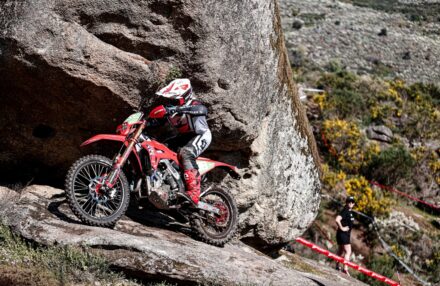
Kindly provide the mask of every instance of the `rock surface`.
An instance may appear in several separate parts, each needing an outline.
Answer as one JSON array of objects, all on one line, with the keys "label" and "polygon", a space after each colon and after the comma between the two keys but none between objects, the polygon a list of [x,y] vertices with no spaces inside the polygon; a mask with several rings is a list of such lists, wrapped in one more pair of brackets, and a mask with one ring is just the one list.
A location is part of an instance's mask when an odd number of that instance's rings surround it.
[{"label": "rock surface", "polygon": [[0,214],[4,222],[11,227],[13,231],[25,238],[43,245],[51,245],[56,244],[78,246],[88,246],[90,251],[104,255],[113,267],[142,279],[156,279],[192,285],[198,283],[215,283],[224,285],[365,285],[355,280],[344,276],[331,269],[309,261],[303,263],[296,258],[295,267],[301,271],[291,269],[286,259],[274,260],[237,241],[228,244],[223,248],[214,247],[192,239],[186,233],[186,226],[179,224],[164,215],[160,221],[159,214],[143,212],[141,216],[132,215],[133,220],[125,218],[120,221],[114,230],[87,226],[80,224],[67,208],[62,191],[51,187],[34,185],[17,192],[0,186]]},{"label": "rock surface", "polygon": [[366,134],[370,140],[371,139],[376,140],[384,142],[391,143],[394,137],[393,136],[393,132],[387,127],[383,125],[379,125],[381,126],[369,126],[366,130]]},{"label": "rock surface", "polygon": [[0,126],[1,142],[0,171],[9,176],[29,172],[32,177],[63,178],[68,167],[81,155],[79,144],[93,134],[112,132],[144,95],[152,103],[154,91],[170,77],[179,76],[191,78],[197,96],[209,106],[209,122],[214,138],[207,156],[236,165],[242,169],[244,179],[239,182],[223,182],[233,189],[239,203],[242,235],[255,243],[274,244],[292,239],[302,233],[315,217],[319,203],[319,182],[317,149],[302,106],[291,78],[276,1],[264,0],[218,2],[213,0],[198,2],[183,0],[116,1],[112,0],[91,1],[43,0],[8,0],[0,2]]},{"label": "rock surface", "polygon": [[[280,8],[286,40],[286,44],[290,54],[293,51],[300,52],[317,66],[324,67],[331,61],[339,61],[350,70],[362,73],[374,73],[384,76],[398,76],[409,82],[427,82],[440,83],[439,69],[440,65],[440,36],[438,32],[440,28],[440,23],[436,21],[420,23],[416,21],[410,21],[407,16],[399,13],[387,13],[369,8],[354,6],[343,1],[321,0],[302,1],[298,0],[280,0]],[[299,19],[306,21],[306,25],[299,30],[291,27]],[[397,5],[396,3],[386,2],[387,6]],[[368,1],[367,5],[371,2],[381,3],[386,1]],[[418,4],[406,3],[410,6],[418,6],[422,1]]]}]

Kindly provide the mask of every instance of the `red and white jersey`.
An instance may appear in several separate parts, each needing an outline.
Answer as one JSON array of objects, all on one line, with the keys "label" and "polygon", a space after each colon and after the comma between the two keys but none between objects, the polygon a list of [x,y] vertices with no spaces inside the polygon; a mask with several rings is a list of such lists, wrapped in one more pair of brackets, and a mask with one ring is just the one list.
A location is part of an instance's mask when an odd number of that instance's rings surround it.
[{"label": "red and white jersey", "polygon": [[180,133],[184,133],[193,132],[196,134],[202,134],[210,129],[209,128],[206,119],[207,109],[200,101],[192,100],[184,106],[179,106],[179,114],[173,117],[168,117],[170,124],[177,129]]}]

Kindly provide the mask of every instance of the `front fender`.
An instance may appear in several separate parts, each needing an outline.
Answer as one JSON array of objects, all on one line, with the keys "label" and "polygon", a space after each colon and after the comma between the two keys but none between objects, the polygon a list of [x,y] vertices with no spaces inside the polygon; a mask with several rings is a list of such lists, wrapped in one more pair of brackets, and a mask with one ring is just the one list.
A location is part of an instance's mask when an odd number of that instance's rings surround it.
[{"label": "front fender", "polygon": [[122,135],[108,134],[98,134],[100,135],[96,135],[83,142],[80,146],[82,147],[93,143],[102,140],[106,140],[115,141],[124,142],[126,137]]},{"label": "front fender", "polygon": [[[100,134],[94,136],[83,142],[80,146],[83,147],[102,140],[111,141],[116,141],[124,143],[126,140],[126,136],[121,135],[109,134]],[[135,155],[138,166],[140,172],[143,172],[143,169],[141,161],[138,153],[134,150],[137,150],[134,148],[132,153]]]}]

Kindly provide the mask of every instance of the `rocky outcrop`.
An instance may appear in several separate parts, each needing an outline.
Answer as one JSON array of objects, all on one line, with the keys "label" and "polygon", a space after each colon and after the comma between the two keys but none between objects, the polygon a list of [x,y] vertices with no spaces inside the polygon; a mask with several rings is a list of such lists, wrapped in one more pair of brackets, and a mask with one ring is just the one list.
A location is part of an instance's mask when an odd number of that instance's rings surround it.
[{"label": "rocky outcrop", "polygon": [[63,177],[68,166],[81,155],[79,144],[93,134],[111,132],[143,97],[147,97],[149,103],[153,103],[155,90],[169,78],[179,76],[191,78],[197,96],[209,106],[209,121],[214,137],[212,145],[206,155],[236,165],[242,170],[243,180],[238,183],[223,181],[232,189],[239,203],[242,235],[255,243],[274,244],[292,239],[302,233],[315,217],[319,202],[318,160],[315,143],[310,131],[306,117],[293,85],[286,55],[276,1],[208,1],[198,2],[182,0],[151,1],[101,1],[7,0],[0,3],[0,118],[1,149],[0,168],[12,179],[14,175],[28,172],[33,177],[50,179]]},{"label": "rocky outcrop", "polygon": [[[438,72],[440,53],[440,39],[438,31],[440,27],[437,17],[431,22],[410,21],[407,15],[399,13],[390,13],[352,5],[345,2],[350,1],[316,0],[309,1],[293,0],[280,0],[280,7],[286,39],[286,44],[291,56],[296,57],[300,54],[312,63],[320,67],[324,67],[332,61],[337,61],[350,70],[360,73],[373,73],[378,75],[391,77],[398,76],[409,82],[428,82],[439,83],[440,77]],[[388,12],[396,12],[413,9],[425,10],[428,14],[429,8],[422,8],[423,1],[417,4],[406,2],[407,8],[397,9],[397,3],[386,3],[382,1],[370,1],[361,5],[363,6],[374,5],[374,3],[389,7]],[[297,29],[296,23],[299,19],[306,23],[301,29]],[[433,9],[432,14],[436,14]]]},{"label": "rocky outcrop", "polygon": [[130,276],[145,281],[155,280],[172,282],[181,285],[324,285],[332,286],[341,285],[365,285],[353,279],[344,276],[331,269],[313,262],[295,259],[292,266],[289,254],[285,254],[286,259],[274,260],[237,241],[228,244],[221,249],[195,240],[188,236],[187,226],[178,223],[167,216],[151,213],[145,210],[134,213],[120,221],[114,229],[91,227],[80,224],[71,213],[63,196],[63,191],[49,187],[35,185],[21,190],[19,194],[7,188],[0,188],[0,214],[5,224],[9,225],[14,232],[31,241],[43,245],[51,245],[55,244],[79,247],[87,246],[88,251],[104,256],[114,269],[118,269]]},{"label": "rocky outcrop", "polygon": [[375,140],[388,143],[391,143],[393,139],[394,138],[393,133],[389,128],[383,125],[378,125],[380,126],[369,126],[366,130],[366,134],[369,139]]}]

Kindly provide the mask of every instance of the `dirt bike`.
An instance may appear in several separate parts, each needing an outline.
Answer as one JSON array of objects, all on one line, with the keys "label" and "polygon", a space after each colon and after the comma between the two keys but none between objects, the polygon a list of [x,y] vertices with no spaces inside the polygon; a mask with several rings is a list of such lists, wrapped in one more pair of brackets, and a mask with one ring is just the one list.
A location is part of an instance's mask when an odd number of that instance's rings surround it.
[{"label": "dirt bike", "polygon": [[[83,223],[94,226],[113,227],[116,223],[127,210],[131,194],[136,194],[137,199],[147,198],[154,207],[160,210],[176,210],[188,220],[192,228],[200,239],[210,244],[221,246],[228,242],[233,236],[237,228],[238,214],[235,200],[228,190],[217,187],[210,187],[201,190],[200,200],[197,205],[187,196],[183,179],[183,169],[176,153],[144,132],[147,125],[148,119],[163,118],[166,114],[165,106],[158,106],[151,111],[147,118],[142,111],[130,115],[122,124],[117,127],[116,134],[99,134],[85,141],[81,146],[85,146],[103,140],[117,141],[123,143],[119,152],[115,155],[113,160],[101,155],[88,155],[80,158],[71,166],[66,177],[65,190],[68,203],[73,212]],[[224,163],[200,157],[196,160],[202,177],[217,167],[226,170],[234,179],[240,179],[237,167]]]}]

